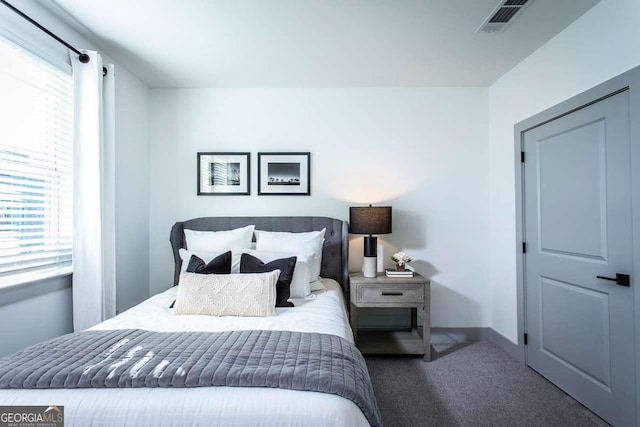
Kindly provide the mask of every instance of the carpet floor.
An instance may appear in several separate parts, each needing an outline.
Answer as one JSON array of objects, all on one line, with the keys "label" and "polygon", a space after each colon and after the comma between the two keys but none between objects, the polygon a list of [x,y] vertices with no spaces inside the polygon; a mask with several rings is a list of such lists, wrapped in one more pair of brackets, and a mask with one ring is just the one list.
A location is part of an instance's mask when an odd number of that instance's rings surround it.
[{"label": "carpet floor", "polygon": [[476,342],[459,344],[434,354],[434,360],[428,364],[417,358],[366,357],[366,361],[385,426],[599,426],[609,426],[604,421],[531,369],[522,365],[490,342]]}]

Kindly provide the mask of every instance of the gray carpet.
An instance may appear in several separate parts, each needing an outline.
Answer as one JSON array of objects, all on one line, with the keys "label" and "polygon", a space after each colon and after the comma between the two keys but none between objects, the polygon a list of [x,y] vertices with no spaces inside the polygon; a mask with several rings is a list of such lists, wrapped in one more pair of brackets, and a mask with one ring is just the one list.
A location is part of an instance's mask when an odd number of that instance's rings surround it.
[{"label": "gray carpet", "polygon": [[522,365],[488,341],[457,345],[434,354],[436,359],[428,364],[417,358],[388,358],[366,357],[367,363],[385,426],[556,426],[609,426],[604,421],[531,369]]}]

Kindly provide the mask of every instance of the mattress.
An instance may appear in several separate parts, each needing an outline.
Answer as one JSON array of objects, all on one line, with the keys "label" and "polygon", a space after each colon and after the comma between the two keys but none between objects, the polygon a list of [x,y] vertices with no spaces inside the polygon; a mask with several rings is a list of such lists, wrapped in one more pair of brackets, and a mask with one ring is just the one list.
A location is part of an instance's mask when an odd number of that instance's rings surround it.
[{"label": "mattress", "polygon": [[[156,388],[152,389],[84,389],[52,390],[0,390],[0,405],[65,405],[65,426],[209,426],[213,425],[232,426],[264,425],[347,426],[367,426],[368,422],[358,407],[349,400],[330,394],[270,388],[204,387],[183,389]],[[177,288],[172,288],[147,300],[125,312],[92,328],[96,330],[123,329],[141,329],[157,331],[215,331],[259,329],[325,333],[340,336],[353,342],[342,293],[339,284],[330,279],[321,279],[324,290],[315,292],[307,299],[294,299],[294,308],[276,308],[278,316],[269,318],[213,317],[205,316],[174,316],[169,307],[176,297]]]}]

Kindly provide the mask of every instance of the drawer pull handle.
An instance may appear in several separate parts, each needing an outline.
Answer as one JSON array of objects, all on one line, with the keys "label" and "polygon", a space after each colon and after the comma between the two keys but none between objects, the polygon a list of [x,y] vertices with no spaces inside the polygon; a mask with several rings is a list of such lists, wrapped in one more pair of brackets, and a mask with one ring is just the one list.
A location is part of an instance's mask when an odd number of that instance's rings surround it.
[{"label": "drawer pull handle", "polygon": [[380,293],[382,294],[380,295],[385,296],[402,296],[403,294],[403,292],[384,292],[384,291]]}]

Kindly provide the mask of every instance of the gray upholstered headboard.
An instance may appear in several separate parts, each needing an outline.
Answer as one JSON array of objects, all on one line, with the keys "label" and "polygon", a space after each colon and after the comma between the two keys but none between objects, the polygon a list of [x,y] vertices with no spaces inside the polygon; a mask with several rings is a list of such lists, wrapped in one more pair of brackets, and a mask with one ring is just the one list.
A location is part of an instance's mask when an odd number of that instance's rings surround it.
[{"label": "gray upholstered headboard", "polygon": [[326,217],[203,217],[175,223],[171,230],[170,239],[175,261],[174,286],[178,283],[182,261],[179,255],[179,248],[186,248],[183,230],[188,229],[203,231],[216,231],[229,230],[254,224],[258,230],[289,232],[299,232],[318,231],[326,228],[321,267],[321,277],[335,279],[342,287],[347,302],[348,300],[349,283],[348,276],[348,224],[344,221]]}]

